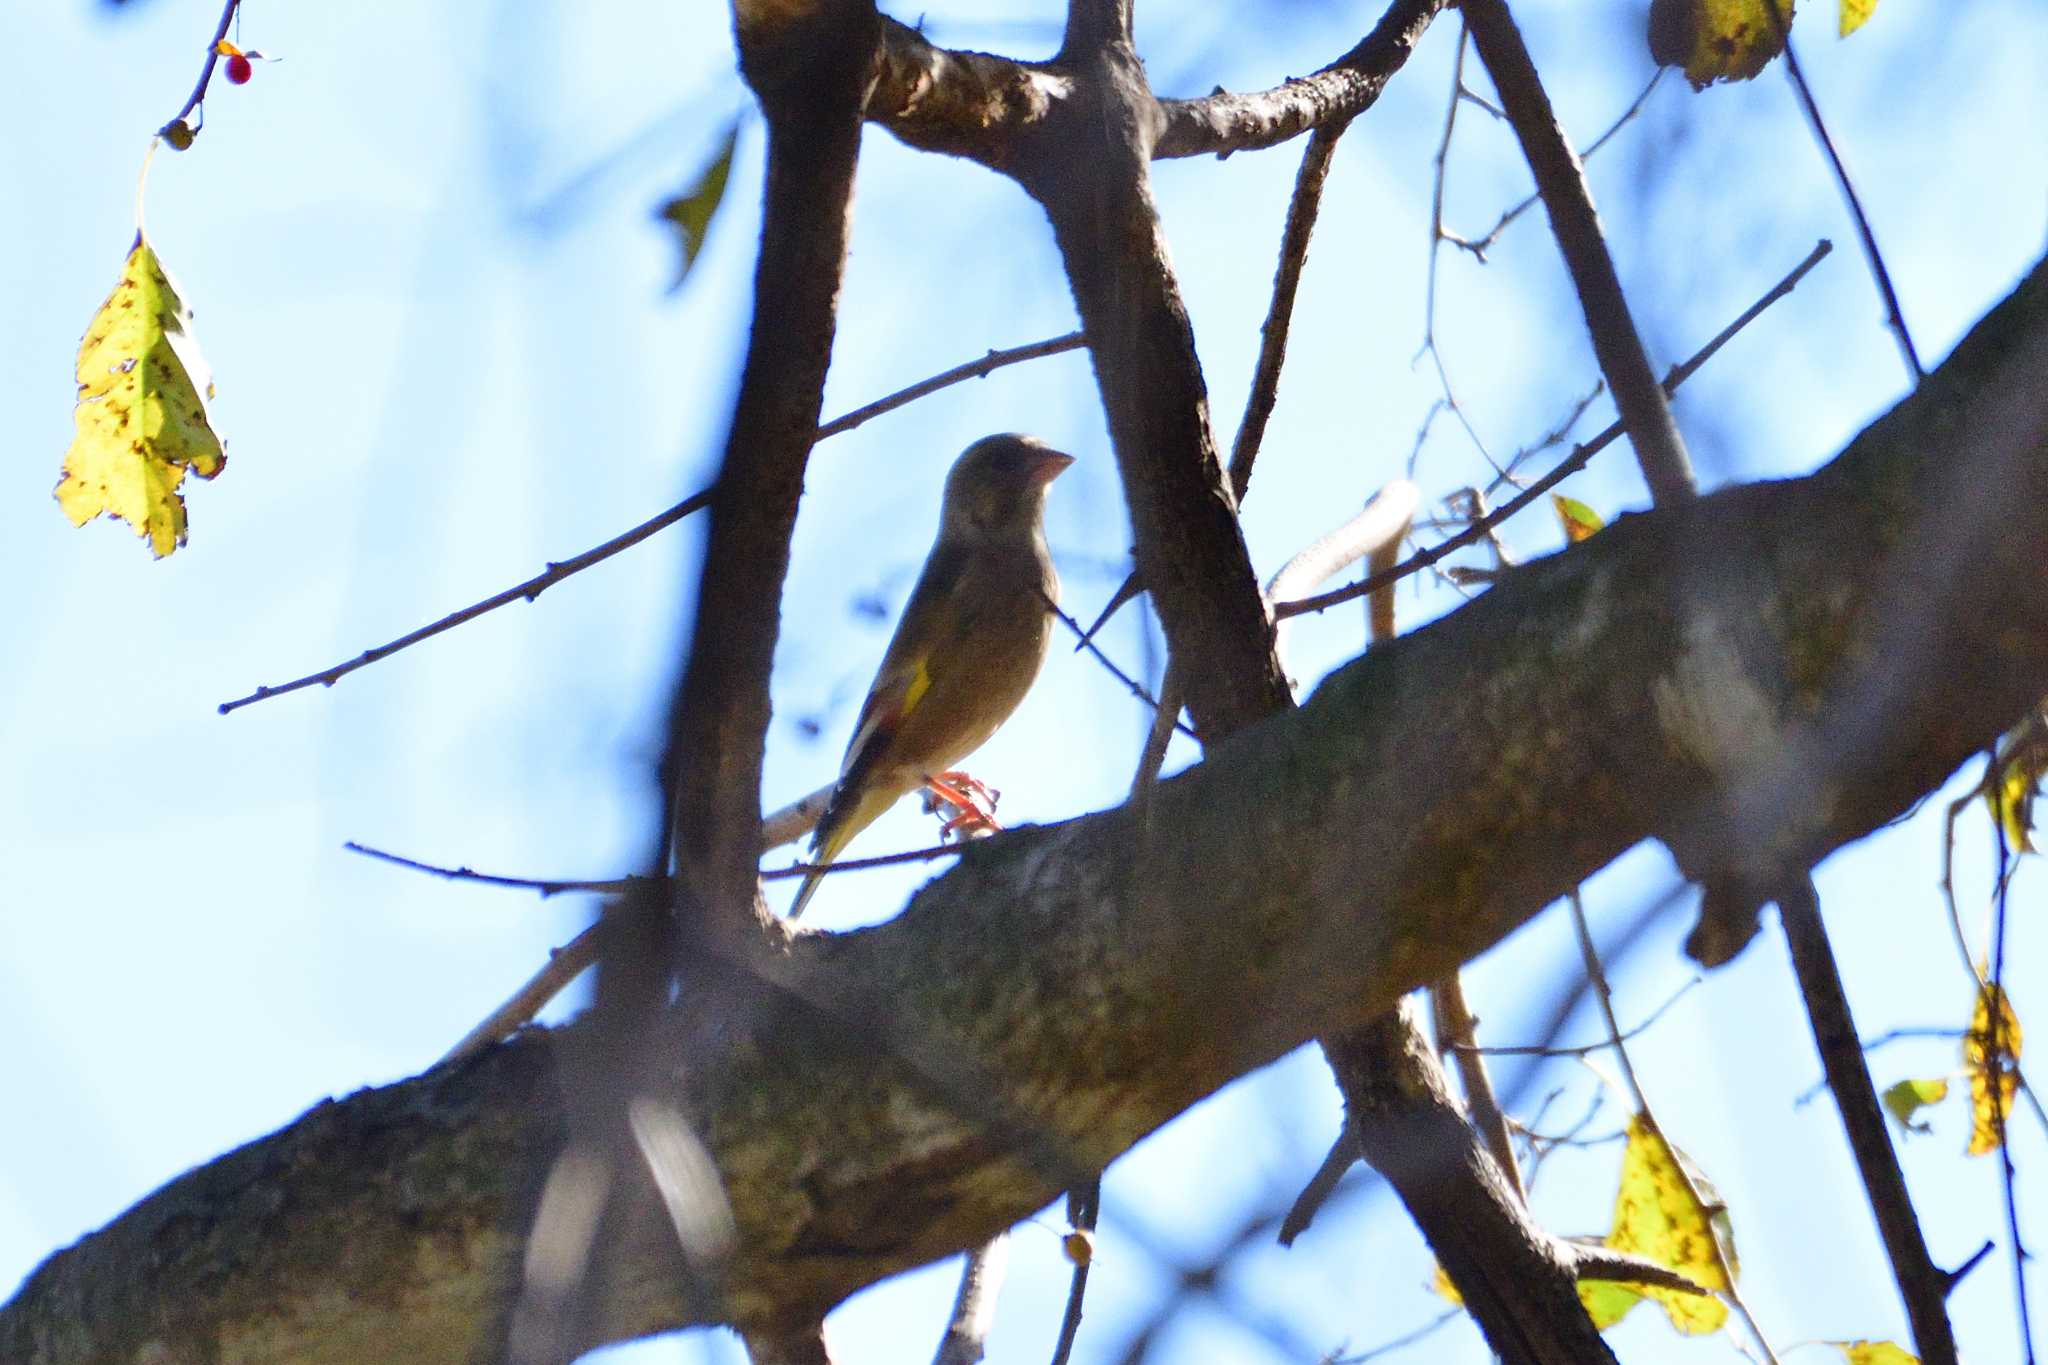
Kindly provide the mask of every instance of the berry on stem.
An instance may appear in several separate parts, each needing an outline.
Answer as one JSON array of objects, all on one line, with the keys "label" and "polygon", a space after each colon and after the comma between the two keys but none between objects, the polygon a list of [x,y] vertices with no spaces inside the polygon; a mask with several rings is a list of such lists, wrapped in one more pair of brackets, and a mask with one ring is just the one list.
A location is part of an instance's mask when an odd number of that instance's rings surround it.
[{"label": "berry on stem", "polygon": [[238,85],[246,84],[253,76],[253,68],[249,57],[238,52],[229,57],[225,69],[225,75],[230,83]]}]

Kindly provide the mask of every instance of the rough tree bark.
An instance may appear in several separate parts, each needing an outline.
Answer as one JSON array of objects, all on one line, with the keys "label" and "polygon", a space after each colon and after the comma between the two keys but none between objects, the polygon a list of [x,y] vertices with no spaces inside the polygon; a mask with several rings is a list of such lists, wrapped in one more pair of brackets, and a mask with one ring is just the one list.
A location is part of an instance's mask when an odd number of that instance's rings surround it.
[{"label": "rough tree bark", "polygon": [[[1954,604],[1962,586],[2033,584],[2048,553],[2048,264],[1992,311],[1915,394],[1811,477],[1726,490],[1689,505],[1621,519],[1590,541],[1507,574],[1486,596],[1330,677],[1301,708],[1247,730],[1130,807],[984,841],[886,925],[845,935],[807,935],[763,969],[762,997],[775,1003],[736,1023],[685,1009],[670,1020],[681,1076],[671,1100],[706,1139],[740,1225],[741,1247],[716,1314],[772,1340],[890,1273],[985,1241],[1200,1098],[1312,1037],[1382,1016],[1406,990],[1440,977],[1644,837],[1722,846],[1779,874],[1875,830],[1914,803],[2048,693],[2048,597],[2028,590],[1971,592],[1967,610],[1931,610],[1901,621],[1900,603]],[[517,1280],[532,1183],[563,1131],[555,1033],[536,1029],[473,1061],[320,1107],[292,1126],[182,1177],[76,1247],[54,1256],[0,1313],[0,1359],[465,1362],[487,1358],[500,1342]],[[606,1340],[689,1323],[665,1229],[648,1225],[609,1248],[600,1328]],[[1230,976],[1189,969],[1220,957]]]}]

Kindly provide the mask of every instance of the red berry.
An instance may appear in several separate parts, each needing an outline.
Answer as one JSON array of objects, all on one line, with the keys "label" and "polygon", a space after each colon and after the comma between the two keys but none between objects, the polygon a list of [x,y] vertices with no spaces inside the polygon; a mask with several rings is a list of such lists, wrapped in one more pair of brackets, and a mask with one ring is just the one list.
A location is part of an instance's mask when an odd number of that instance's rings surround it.
[{"label": "red berry", "polygon": [[246,84],[253,75],[252,63],[246,55],[237,53],[229,57],[225,70],[226,77],[230,83],[238,85]]}]

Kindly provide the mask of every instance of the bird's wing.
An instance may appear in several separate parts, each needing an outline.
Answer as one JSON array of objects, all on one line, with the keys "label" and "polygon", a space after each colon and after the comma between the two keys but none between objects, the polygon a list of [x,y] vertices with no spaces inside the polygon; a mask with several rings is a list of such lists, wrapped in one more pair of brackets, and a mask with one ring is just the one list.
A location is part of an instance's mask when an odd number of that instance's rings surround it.
[{"label": "bird's wing", "polygon": [[928,695],[935,676],[966,662],[951,645],[973,624],[964,614],[930,609],[958,592],[968,566],[968,555],[951,547],[939,547],[927,561],[867,695],[843,762],[839,790],[858,790],[866,776],[887,757],[904,722]]}]

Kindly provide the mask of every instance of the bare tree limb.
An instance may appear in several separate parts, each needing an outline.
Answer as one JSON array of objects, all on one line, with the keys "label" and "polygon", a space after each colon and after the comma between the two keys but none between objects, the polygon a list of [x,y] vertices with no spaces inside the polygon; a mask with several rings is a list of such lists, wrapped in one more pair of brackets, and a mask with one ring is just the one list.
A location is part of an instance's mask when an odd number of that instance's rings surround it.
[{"label": "bare tree limb", "polygon": [[1946,1309],[1947,1279],[1931,1260],[1863,1053],[1811,880],[1805,877],[1778,892],[1781,919],[1814,1039],[1906,1310],[1919,1358],[1928,1365],[1953,1365],[1958,1355]]},{"label": "bare tree limb", "polygon": [[1198,99],[1164,101],[1165,122],[1153,154],[1162,158],[1231,153],[1272,146],[1311,129],[1348,120],[1374,104],[1390,78],[1404,64],[1432,20],[1449,0],[1395,0],[1371,33],[1352,50],[1313,75],[1292,80],[1265,91],[1248,94],[1221,93]]},{"label": "bare tree limb", "polygon": [[1419,1025],[1419,1009],[1412,999],[1371,1025],[1322,1041],[1346,1098],[1348,1124],[1365,1158],[1396,1189],[1494,1351],[1508,1365],[1573,1365],[1616,1360],[1577,1297],[1576,1259],[1563,1244],[1539,1231],[1459,1107]]}]

